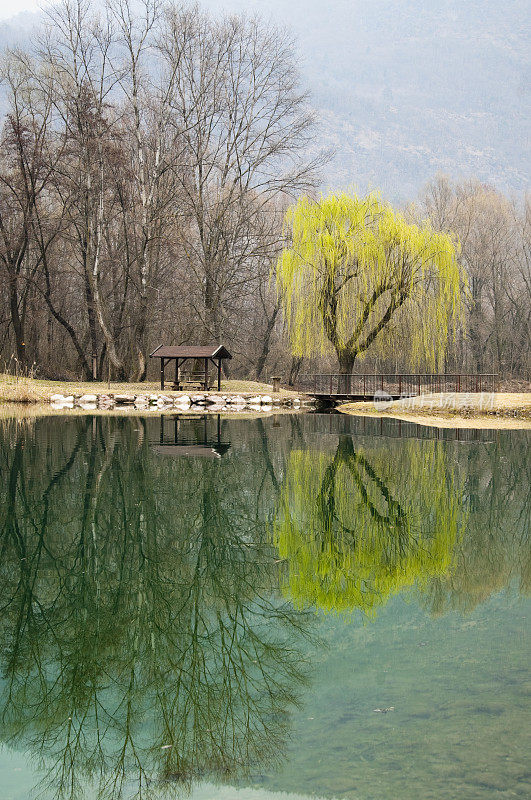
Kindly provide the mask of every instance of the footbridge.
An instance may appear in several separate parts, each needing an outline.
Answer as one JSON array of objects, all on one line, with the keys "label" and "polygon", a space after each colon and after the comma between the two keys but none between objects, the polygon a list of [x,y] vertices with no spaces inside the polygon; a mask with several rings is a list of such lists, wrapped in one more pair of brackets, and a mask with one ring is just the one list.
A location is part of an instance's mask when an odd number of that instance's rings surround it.
[{"label": "footbridge", "polygon": [[333,403],[341,401],[369,401],[375,398],[396,399],[426,394],[448,392],[469,393],[496,392],[498,383],[498,375],[485,373],[471,374],[456,373],[432,374],[410,373],[380,374],[351,374],[330,373],[301,376],[297,382],[296,389],[326,403]]}]

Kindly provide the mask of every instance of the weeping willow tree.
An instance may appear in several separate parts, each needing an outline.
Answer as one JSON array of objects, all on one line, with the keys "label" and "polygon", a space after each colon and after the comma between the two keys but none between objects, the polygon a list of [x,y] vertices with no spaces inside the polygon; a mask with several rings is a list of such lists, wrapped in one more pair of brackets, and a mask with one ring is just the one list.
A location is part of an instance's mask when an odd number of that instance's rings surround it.
[{"label": "weeping willow tree", "polygon": [[412,366],[422,365],[433,369],[442,367],[449,340],[462,322],[462,299],[464,276],[458,264],[458,244],[450,235],[435,231],[428,221],[420,225],[410,224],[375,193],[364,197],[332,194],[317,201],[302,196],[287,212],[286,226],[291,245],[283,250],[276,267],[277,288],[282,299],[294,355],[326,354],[332,346],[337,356],[341,372],[350,374],[356,359],[368,353],[385,357],[397,350],[408,357]]},{"label": "weeping willow tree", "polygon": [[335,455],[307,450],[292,451],[273,528],[274,540],[281,558],[285,560],[283,590],[299,608],[313,606],[326,610],[349,611],[359,609],[369,615],[401,589],[415,585],[426,586],[433,577],[448,574],[452,569],[454,549],[466,516],[460,509],[459,494],[452,473],[448,471],[444,451],[439,442],[408,441],[401,449],[398,461],[390,459],[387,447],[366,453],[363,449],[354,450],[351,436],[341,436]]}]

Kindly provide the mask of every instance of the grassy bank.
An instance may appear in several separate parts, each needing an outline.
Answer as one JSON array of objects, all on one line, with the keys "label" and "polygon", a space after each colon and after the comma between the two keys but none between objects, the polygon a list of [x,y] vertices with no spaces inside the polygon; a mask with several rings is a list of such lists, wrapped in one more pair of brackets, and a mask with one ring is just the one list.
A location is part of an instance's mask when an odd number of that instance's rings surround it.
[{"label": "grassy bank", "polygon": [[[73,395],[77,396],[85,394],[148,394],[153,393],[162,394],[159,382],[128,383],[86,382],[70,382],[41,380],[29,378],[16,378],[12,375],[0,374],[0,404],[8,404],[21,403],[31,404],[48,402],[53,394]],[[272,385],[254,381],[232,380],[224,380],[221,384],[221,393],[262,394],[272,394]],[[168,388],[162,393],[172,396],[183,394],[198,393],[197,388],[186,392],[173,392]],[[280,396],[298,396],[297,392],[281,388]],[[211,392],[217,395],[217,390]]]},{"label": "grassy bank", "polygon": [[347,414],[373,416],[387,416],[428,425],[436,425],[444,427],[509,428],[531,428],[531,392],[521,392],[519,393],[450,393],[430,394],[393,401],[377,407],[371,402],[347,403],[338,407],[340,411]]}]

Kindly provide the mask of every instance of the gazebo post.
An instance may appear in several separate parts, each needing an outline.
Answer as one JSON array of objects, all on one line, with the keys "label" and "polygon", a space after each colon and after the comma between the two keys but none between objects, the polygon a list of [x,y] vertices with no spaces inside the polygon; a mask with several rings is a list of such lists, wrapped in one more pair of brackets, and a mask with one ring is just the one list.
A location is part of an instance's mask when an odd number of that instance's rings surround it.
[{"label": "gazebo post", "polygon": [[217,368],[217,387],[218,393],[221,389],[221,359],[218,359]]},{"label": "gazebo post", "polygon": [[175,382],[174,380],[175,385],[175,389],[179,389],[179,358],[176,358],[175,361]]},{"label": "gazebo post", "polygon": [[164,390],[165,370],[165,360],[162,356],[161,360],[160,365],[161,363],[160,376],[161,390]]},{"label": "gazebo post", "polygon": [[208,364],[209,360],[207,356],[204,360],[204,391],[208,391]]}]

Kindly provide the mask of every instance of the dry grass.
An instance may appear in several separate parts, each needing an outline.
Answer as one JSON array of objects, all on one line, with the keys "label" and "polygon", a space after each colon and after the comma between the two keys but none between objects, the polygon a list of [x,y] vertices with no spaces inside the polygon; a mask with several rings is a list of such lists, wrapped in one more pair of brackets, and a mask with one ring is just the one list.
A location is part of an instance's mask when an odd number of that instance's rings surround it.
[{"label": "dry grass", "polygon": [[[112,394],[125,393],[140,394],[161,393],[159,382],[129,383],[81,382],[51,381],[26,378],[16,378],[12,375],[0,374],[0,404],[9,403],[44,403],[49,401],[50,397],[54,394],[72,395],[77,396],[85,394]],[[246,395],[272,394],[272,385],[254,381],[232,380],[224,380],[221,384],[221,393],[240,393]],[[280,396],[298,396],[297,392],[281,388]],[[180,394],[190,394],[190,392],[174,392],[169,389],[165,389],[164,394],[171,396],[176,396]],[[217,395],[217,390],[210,393]],[[191,391],[197,394],[197,389]]]},{"label": "dry grass", "polygon": [[443,427],[510,428],[531,428],[531,392],[510,393],[447,393],[423,395],[412,398],[405,398],[388,403],[384,407],[376,408],[373,402],[351,403],[340,405],[339,410],[346,414],[375,416],[388,416],[427,425],[437,425]]}]

